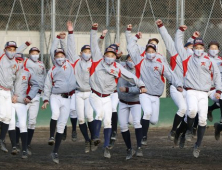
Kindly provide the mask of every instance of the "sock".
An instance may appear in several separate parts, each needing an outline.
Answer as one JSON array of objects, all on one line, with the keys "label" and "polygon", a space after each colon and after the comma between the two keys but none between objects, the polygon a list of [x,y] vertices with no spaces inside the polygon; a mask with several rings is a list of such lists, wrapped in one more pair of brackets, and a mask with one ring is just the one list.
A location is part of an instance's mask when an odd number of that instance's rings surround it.
[{"label": "sock", "polygon": [[135,132],[137,141],[137,147],[141,147],[141,143],[143,135],[142,128],[137,128],[136,130],[135,128]]},{"label": "sock", "polygon": [[117,112],[112,112],[112,132],[117,132],[117,128],[118,118]]},{"label": "sock", "polygon": [[57,121],[52,119],[51,118],[50,125],[50,137],[54,137],[56,128]]},{"label": "sock", "polygon": [[[222,118],[222,100],[220,99],[219,99],[220,108],[221,120]],[[221,121],[220,119],[220,123],[222,123],[222,120]]]},{"label": "sock", "polygon": [[95,132],[94,130],[95,138],[99,138],[100,134],[101,125],[102,121],[98,120],[94,120],[94,124]]},{"label": "sock", "polygon": [[[212,111],[216,109],[220,108],[215,102],[213,105],[208,107],[208,110]],[[220,103],[220,100],[219,101]]]},{"label": "sock", "polygon": [[[127,147],[127,149],[131,149],[132,147],[131,146],[131,142],[130,131],[129,130],[125,132],[121,132],[122,134],[122,136]],[[141,143],[141,142],[140,141],[140,143]]]},{"label": "sock", "polygon": [[197,140],[196,144],[199,148],[200,146],[205,132],[206,126],[198,126],[197,135]]},{"label": "sock", "polygon": [[30,145],[33,137],[34,131],[34,129],[28,129],[28,138],[27,145]]},{"label": "sock", "polygon": [[53,153],[58,153],[58,150],[62,140],[63,134],[57,132],[56,134],[55,141],[55,145],[53,151]]},{"label": "sock", "polygon": [[198,112],[197,114],[194,121],[193,128],[196,128],[197,129],[199,119],[198,116]]},{"label": "sock", "polygon": [[16,145],[16,131],[14,130],[10,130],[8,131],[11,143],[12,147],[15,147]]},{"label": "sock", "polygon": [[184,133],[185,134],[187,130],[187,123],[183,120],[185,119],[183,119],[179,127],[179,129],[178,127],[176,131],[177,135],[181,135],[179,134]]},{"label": "sock", "polygon": [[104,130],[104,147],[107,147],[109,145],[110,139],[111,134],[112,130],[111,128],[107,128],[105,129]]},{"label": "sock", "polygon": [[141,123],[142,125],[142,131],[143,137],[146,136],[147,137],[148,130],[150,122],[149,120],[142,119]]},{"label": "sock", "polygon": [[67,124],[64,129],[64,133],[63,133],[66,137],[67,133]]},{"label": "sock", "polygon": [[1,125],[1,131],[0,138],[3,142],[4,140],[6,135],[9,127],[9,124],[6,124],[2,122]]},{"label": "sock", "polygon": [[20,134],[20,130],[17,126],[16,129],[16,144],[20,143],[19,142]]},{"label": "sock", "polygon": [[85,122],[84,124],[79,124],[79,127],[85,139],[85,141],[90,141],[88,134],[87,126]]},{"label": "sock", "polygon": [[70,118],[70,119],[72,126],[72,131],[76,131],[77,122],[77,118]]},{"label": "sock", "polygon": [[176,130],[178,126],[181,122],[183,118],[184,117],[180,117],[177,113],[174,118],[173,127],[172,126],[172,131],[176,131]]},{"label": "sock", "polygon": [[90,122],[88,122],[88,127],[91,135],[91,139],[94,139],[94,121]]},{"label": "sock", "polygon": [[22,151],[27,151],[27,143],[28,133],[26,132],[22,132],[24,133],[20,133],[22,144]]},{"label": "sock", "polygon": [[192,129],[195,118],[190,118],[188,115],[187,118],[187,129],[192,132]]}]

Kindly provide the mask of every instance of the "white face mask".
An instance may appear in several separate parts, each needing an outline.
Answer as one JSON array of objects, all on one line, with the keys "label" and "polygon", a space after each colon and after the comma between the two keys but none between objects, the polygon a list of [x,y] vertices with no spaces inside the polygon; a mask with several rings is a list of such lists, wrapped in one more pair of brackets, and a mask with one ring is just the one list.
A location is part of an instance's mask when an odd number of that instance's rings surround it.
[{"label": "white face mask", "polygon": [[210,56],[215,57],[217,54],[218,56],[219,50],[209,50],[209,52]]},{"label": "white face mask", "polygon": [[198,50],[194,49],[194,54],[199,57],[204,53],[204,50]]},{"label": "white face mask", "polygon": [[90,60],[91,56],[91,54],[82,53],[82,55],[81,55],[84,60],[86,61]]},{"label": "white face mask", "polygon": [[126,61],[127,66],[132,69],[136,66],[135,65],[132,61]]},{"label": "white face mask", "polygon": [[6,55],[9,59],[13,59],[16,53],[17,52],[10,52],[6,50],[5,55],[6,53]]},{"label": "white face mask", "polygon": [[153,60],[155,58],[156,54],[157,53],[146,53],[146,58],[150,60]]},{"label": "white face mask", "polygon": [[34,60],[32,61],[37,62],[39,58],[39,55],[30,55],[31,60]]},{"label": "white face mask", "polygon": [[106,57],[105,55],[104,59],[107,64],[110,65],[114,63],[116,59],[114,58]]},{"label": "white face mask", "polygon": [[189,55],[192,55],[194,52],[192,49],[188,48],[187,49],[187,53],[189,53]]},{"label": "white face mask", "polygon": [[59,58],[55,59],[57,64],[60,66],[62,66],[64,64],[65,60],[65,58]]}]

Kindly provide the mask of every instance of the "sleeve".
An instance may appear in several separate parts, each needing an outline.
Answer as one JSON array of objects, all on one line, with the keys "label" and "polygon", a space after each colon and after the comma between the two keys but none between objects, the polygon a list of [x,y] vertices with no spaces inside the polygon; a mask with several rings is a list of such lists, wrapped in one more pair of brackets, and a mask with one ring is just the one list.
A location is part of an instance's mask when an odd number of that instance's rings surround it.
[{"label": "sleeve", "polygon": [[101,52],[102,50],[104,40],[104,36],[103,37],[102,34],[98,40],[99,48]]},{"label": "sleeve", "polygon": [[76,55],[76,46],[74,36],[73,31],[69,31],[67,41],[67,53],[66,58],[72,62],[73,63],[77,60],[80,58],[78,57],[80,56]]},{"label": "sleeve", "polygon": [[66,39],[60,39],[60,45],[61,47],[65,52],[67,55],[67,46]]},{"label": "sleeve", "polygon": [[90,34],[90,43],[91,49],[92,59],[94,62],[98,61],[103,58],[103,54],[102,54],[98,44],[97,32],[97,28],[96,27],[92,27]]},{"label": "sleeve", "polygon": [[172,82],[172,72],[164,63],[162,66],[162,70],[163,68],[161,75],[162,73],[162,77],[163,76],[170,82]]},{"label": "sleeve", "polygon": [[129,44],[128,43],[127,48],[128,52],[132,59],[135,65],[139,64],[142,59],[144,59],[139,55],[141,54],[138,46],[137,45],[137,41],[139,38],[139,36],[138,36],[131,38]]},{"label": "sleeve", "polygon": [[125,31],[125,35],[127,44],[129,44],[132,34],[131,36],[131,29],[126,28],[128,29]]},{"label": "sleeve", "polygon": [[54,40],[51,46],[50,54],[52,63],[53,63],[54,66],[55,64],[54,56],[54,52],[58,47],[60,38],[58,35]]},{"label": "sleeve", "polygon": [[26,50],[30,45],[29,42],[25,42],[25,43],[18,47],[16,50],[17,53],[23,53],[25,49]]},{"label": "sleeve", "polygon": [[221,94],[222,90],[221,85],[221,75],[218,67],[216,63],[211,61],[212,65],[213,79],[214,85],[215,83],[216,92]]},{"label": "sleeve", "polygon": [[32,100],[36,95],[38,93],[39,87],[37,78],[34,74],[30,74],[30,79],[29,83],[31,86],[31,88],[28,95]]},{"label": "sleeve", "polygon": [[189,42],[194,43],[194,40],[197,38],[193,36],[191,37],[186,41]]},{"label": "sleeve", "polygon": [[41,85],[40,90],[44,90],[44,84],[46,77],[47,74],[46,71],[45,65],[43,63],[44,71],[43,69],[43,74],[41,78],[42,79],[41,82],[42,82]]},{"label": "sleeve", "polygon": [[133,87],[126,87],[128,92],[126,93],[135,94],[139,94],[140,93],[140,89],[136,86],[131,86]]},{"label": "sleeve", "polygon": [[43,100],[44,102],[49,101],[49,99],[51,95],[52,87],[52,82],[53,84],[52,79],[52,69],[50,69],[47,74],[45,81],[44,87],[44,91]]}]

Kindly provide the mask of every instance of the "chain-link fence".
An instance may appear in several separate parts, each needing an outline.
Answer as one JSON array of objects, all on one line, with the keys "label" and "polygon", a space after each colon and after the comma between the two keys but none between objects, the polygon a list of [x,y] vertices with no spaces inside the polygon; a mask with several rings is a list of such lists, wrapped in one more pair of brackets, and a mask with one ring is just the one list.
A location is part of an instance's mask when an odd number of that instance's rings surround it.
[{"label": "chain-link fence", "polygon": [[[0,0],[1,11],[0,12],[0,36],[2,41],[1,48],[3,48],[5,42],[11,40],[16,40],[19,45],[27,40],[32,42],[32,46],[39,47],[44,56],[42,59],[46,65],[47,69],[50,68],[49,56],[49,52],[52,39],[52,10],[53,2],[55,2],[55,33],[66,31],[66,22],[69,20],[73,21],[75,30],[77,45],[77,49],[80,49],[83,44],[89,44],[89,32],[93,22],[99,23],[99,32],[105,29],[109,30],[106,40],[106,45],[117,42],[116,35],[117,26],[116,22],[117,14],[117,0],[8,0],[10,1]],[[132,30],[133,34],[139,31],[143,32],[143,39],[138,42],[142,45],[145,45],[150,37],[156,37],[160,39],[160,43],[157,48],[169,59],[170,57],[167,53],[163,42],[158,32],[158,30],[155,24],[155,20],[161,19],[174,40],[174,35],[181,16],[181,0],[120,0],[120,22],[119,26],[120,30],[120,39],[121,49],[126,55],[126,43],[124,33],[128,24],[133,24],[133,29]],[[222,29],[222,24],[221,20],[222,12],[222,4],[221,0],[197,0],[193,1],[189,0],[183,0],[185,12],[184,17],[184,23],[189,27],[185,34],[185,41],[191,36],[194,31],[198,30],[204,39],[206,44],[213,40],[222,41],[222,36],[220,36]],[[168,97],[169,95],[168,87],[166,93]],[[24,52],[27,54],[28,50]]]}]

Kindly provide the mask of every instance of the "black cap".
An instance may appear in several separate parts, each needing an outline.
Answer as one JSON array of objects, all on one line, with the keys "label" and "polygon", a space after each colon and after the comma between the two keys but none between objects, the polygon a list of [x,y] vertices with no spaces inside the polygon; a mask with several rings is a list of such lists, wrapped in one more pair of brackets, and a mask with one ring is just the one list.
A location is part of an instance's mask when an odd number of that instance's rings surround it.
[{"label": "black cap", "polygon": [[36,47],[32,47],[29,51],[29,55],[32,51],[36,51],[40,53],[40,50]]},{"label": "black cap", "polygon": [[151,41],[156,41],[158,45],[159,41],[157,38],[151,38],[148,40],[148,44],[150,44]]},{"label": "black cap", "polygon": [[24,60],[24,55],[21,53],[16,53],[15,55],[15,59]]},{"label": "black cap", "polygon": [[63,53],[65,56],[65,53],[63,49],[61,48],[59,48],[54,51],[54,56],[55,56],[59,53]]},{"label": "black cap", "polygon": [[119,49],[118,45],[114,44],[110,44],[112,45],[108,46],[116,50],[117,53],[118,51],[118,47]]},{"label": "black cap", "polygon": [[184,46],[184,47],[188,47],[189,45],[193,45],[193,43],[191,42],[187,42]]},{"label": "black cap", "polygon": [[104,55],[105,54],[108,52],[111,52],[115,54],[116,55],[117,55],[116,50],[114,48],[108,47],[105,49]]},{"label": "black cap", "polygon": [[194,41],[194,46],[199,45],[205,46],[204,45],[204,43],[203,39],[198,37],[198,39],[197,37]]},{"label": "black cap", "polygon": [[208,49],[209,49],[211,45],[215,45],[219,47],[218,48],[220,47],[219,43],[216,41],[211,41],[208,45]]},{"label": "black cap", "polygon": [[5,48],[12,47],[18,48],[16,42],[14,41],[8,41],[7,43],[6,41]]},{"label": "black cap", "polygon": [[85,45],[81,48],[81,52],[86,49],[90,49],[90,46],[89,45]]},{"label": "black cap", "polygon": [[145,50],[146,52],[149,47],[150,47],[154,49],[156,52],[156,45],[152,44],[147,44],[146,46],[146,50]]}]

